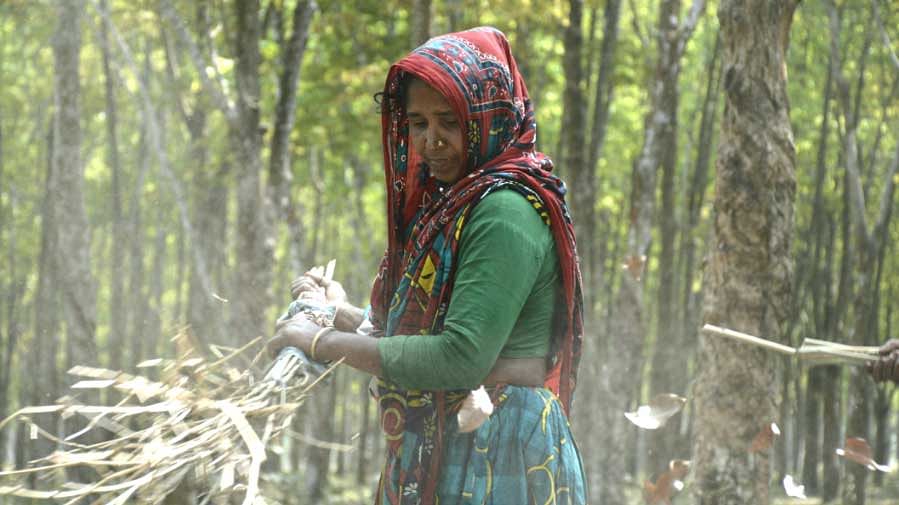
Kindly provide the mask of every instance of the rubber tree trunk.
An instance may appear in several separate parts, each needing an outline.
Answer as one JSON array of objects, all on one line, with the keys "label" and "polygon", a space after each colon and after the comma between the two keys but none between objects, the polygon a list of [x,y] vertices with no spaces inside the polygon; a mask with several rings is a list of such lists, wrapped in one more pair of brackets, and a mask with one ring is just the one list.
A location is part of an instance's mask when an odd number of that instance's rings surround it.
[{"label": "rubber tree trunk", "polygon": [[237,202],[237,224],[236,265],[231,304],[234,333],[231,343],[238,343],[254,337],[269,329],[271,324],[267,317],[271,299],[270,288],[271,284],[275,242],[269,217],[268,205],[262,186],[262,162],[261,157],[262,135],[260,128],[260,25],[258,0],[235,0],[236,26],[236,48],[237,120],[230,123],[230,138],[236,154]]},{"label": "rubber tree trunk", "polygon": [[[786,54],[796,1],[730,0],[720,2],[718,9],[723,48],[725,107],[718,149],[714,226],[705,278],[704,321],[756,335],[780,339],[787,319],[792,276],[791,249],[795,191],[795,154],[786,89]],[[776,420],[778,408],[775,362],[766,351],[713,337],[701,336],[698,359],[699,376],[694,388],[693,494],[698,505],[769,504],[770,449],[749,453],[753,438],[768,424]]]}]

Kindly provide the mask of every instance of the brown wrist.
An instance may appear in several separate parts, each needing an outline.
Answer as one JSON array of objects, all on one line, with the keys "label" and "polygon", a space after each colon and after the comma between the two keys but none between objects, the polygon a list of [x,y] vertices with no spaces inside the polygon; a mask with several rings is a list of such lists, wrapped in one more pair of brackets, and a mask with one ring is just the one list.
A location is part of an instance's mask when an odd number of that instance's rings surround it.
[{"label": "brown wrist", "polygon": [[357,328],[361,325],[363,318],[364,311],[348,303],[344,303],[337,306],[335,310],[334,326],[337,330],[345,332],[355,332]]}]

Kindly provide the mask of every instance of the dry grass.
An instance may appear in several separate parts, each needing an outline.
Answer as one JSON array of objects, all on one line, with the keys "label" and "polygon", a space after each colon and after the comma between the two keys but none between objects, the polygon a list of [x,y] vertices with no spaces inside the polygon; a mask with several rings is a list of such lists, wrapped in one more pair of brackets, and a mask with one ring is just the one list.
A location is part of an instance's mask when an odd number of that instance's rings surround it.
[{"label": "dry grass", "polygon": [[[259,493],[259,475],[269,441],[289,426],[292,416],[310,390],[329,371],[316,370],[300,357],[281,361],[263,378],[256,365],[262,355],[260,338],[240,348],[205,356],[184,343],[190,340],[184,333],[177,336],[180,349],[187,349],[178,360],[151,360],[138,365],[164,378],[159,380],[112,370],[77,366],[68,372],[80,379],[71,389],[102,391],[107,397],[122,396],[114,405],[82,405],[71,395],[59,400],[56,405],[25,407],[0,423],[0,428],[14,421],[27,424],[32,438],[42,437],[54,443],[58,450],[22,468],[0,473],[0,496],[47,499],[76,504],[88,496],[92,503],[160,503],[187,479],[199,490],[199,503],[225,503],[234,495],[243,496],[244,505],[262,502]],[[89,419],[85,428],[62,439],[41,429],[34,421],[34,416],[49,414],[66,418],[77,414]],[[71,470],[90,468],[98,476],[89,483],[73,482]],[[79,443],[85,433],[102,433],[102,443]],[[41,489],[26,488],[27,476],[41,483]]]}]

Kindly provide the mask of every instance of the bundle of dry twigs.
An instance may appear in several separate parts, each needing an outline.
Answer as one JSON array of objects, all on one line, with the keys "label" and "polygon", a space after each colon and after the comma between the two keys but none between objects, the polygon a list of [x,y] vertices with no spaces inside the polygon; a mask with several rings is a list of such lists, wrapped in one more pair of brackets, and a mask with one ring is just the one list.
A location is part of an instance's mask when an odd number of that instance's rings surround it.
[{"label": "bundle of dry twigs", "polygon": [[[301,354],[279,362],[264,378],[257,378],[251,371],[263,355],[259,338],[241,347],[207,358],[190,351],[178,360],[152,360],[141,363],[138,367],[155,369],[163,379],[157,380],[107,369],[76,366],[68,372],[81,380],[71,387],[78,390],[118,391],[124,397],[114,405],[84,405],[67,396],[54,405],[23,408],[0,423],[0,429],[14,420],[29,425],[32,438],[44,437],[57,445],[58,450],[46,457],[33,461],[25,468],[0,473],[0,495],[53,500],[76,503],[88,496],[93,503],[161,503],[186,477],[201,484],[200,503],[226,503],[230,497],[243,495],[243,505],[265,503],[259,493],[260,466],[266,458],[265,449],[270,440],[289,426],[292,416],[312,388],[330,372],[307,362]],[[64,418],[78,413],[90,419],[87,427],[61,440],[33,422],[34,415],[56,414]],[[66,469],[91,467],[99,477],[89,484],[66,481]],[[78,443],[81,434],[105,430],[107,440],[92,444]],[[47,490],[27,488],[23,483],[29,475],[47,484]],[[248,358],[251,364],[248,369],[239,369],[236,363],[246,364]]]},{"label": "bundle of dry twigs", "polygon": [[796,356],[803,363],[809,366],[829,364],[852,365],[863,365],[868,362],[877,360],[879,356],[879,348],[875,346],[856,346],[810,338],[804,338],[800,347],[795,348],[755,336],[733,330],[707,324],[702,327],[702,331],[706,334],[728,338],[790,356]]}]

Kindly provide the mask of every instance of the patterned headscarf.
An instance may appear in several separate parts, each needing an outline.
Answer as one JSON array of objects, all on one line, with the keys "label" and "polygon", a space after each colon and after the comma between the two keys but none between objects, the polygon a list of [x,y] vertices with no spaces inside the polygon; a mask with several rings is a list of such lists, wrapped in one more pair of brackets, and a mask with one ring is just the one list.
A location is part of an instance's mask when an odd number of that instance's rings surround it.
[{"label": "patterned headscarf", "polygon": [[[581,345],[583,324],[581,282],[572,223],[564,201],[565,183],[551,173],[553,166],[549,158],[535,150],[536,122],[527,90],[504,34],[494,28],[483,27],[433,38],[391,67],[386,80],[382,105],[382,138],[387,190],[388,246],[372,291],[372,322],[387,335],[440,333],[451,295],[459,238],[469,212],[488,193],[504,186],[524,194],[551,229],[561,266],[565,310],[553,331],[551,367],[545,385],[557,394],[568,412]],[[456,113],[466,142],[464,176],[450,187],[440,187],[411,145],[403,93],[405,85],[411,77],[418,78],[443,95]],[[401,420],[381,419],[390,440],[390,425],[408,431],[417,419],[443,413],[445,394],[437,392],[430,402],[425,412],[412,412],[407,401],[401,402],[406,412]],[[434,452],[421,461],[424,470],[439,470],[442,425],[435,430]],[[438,424],[442,424],[442,415],[436,415]]]}]

